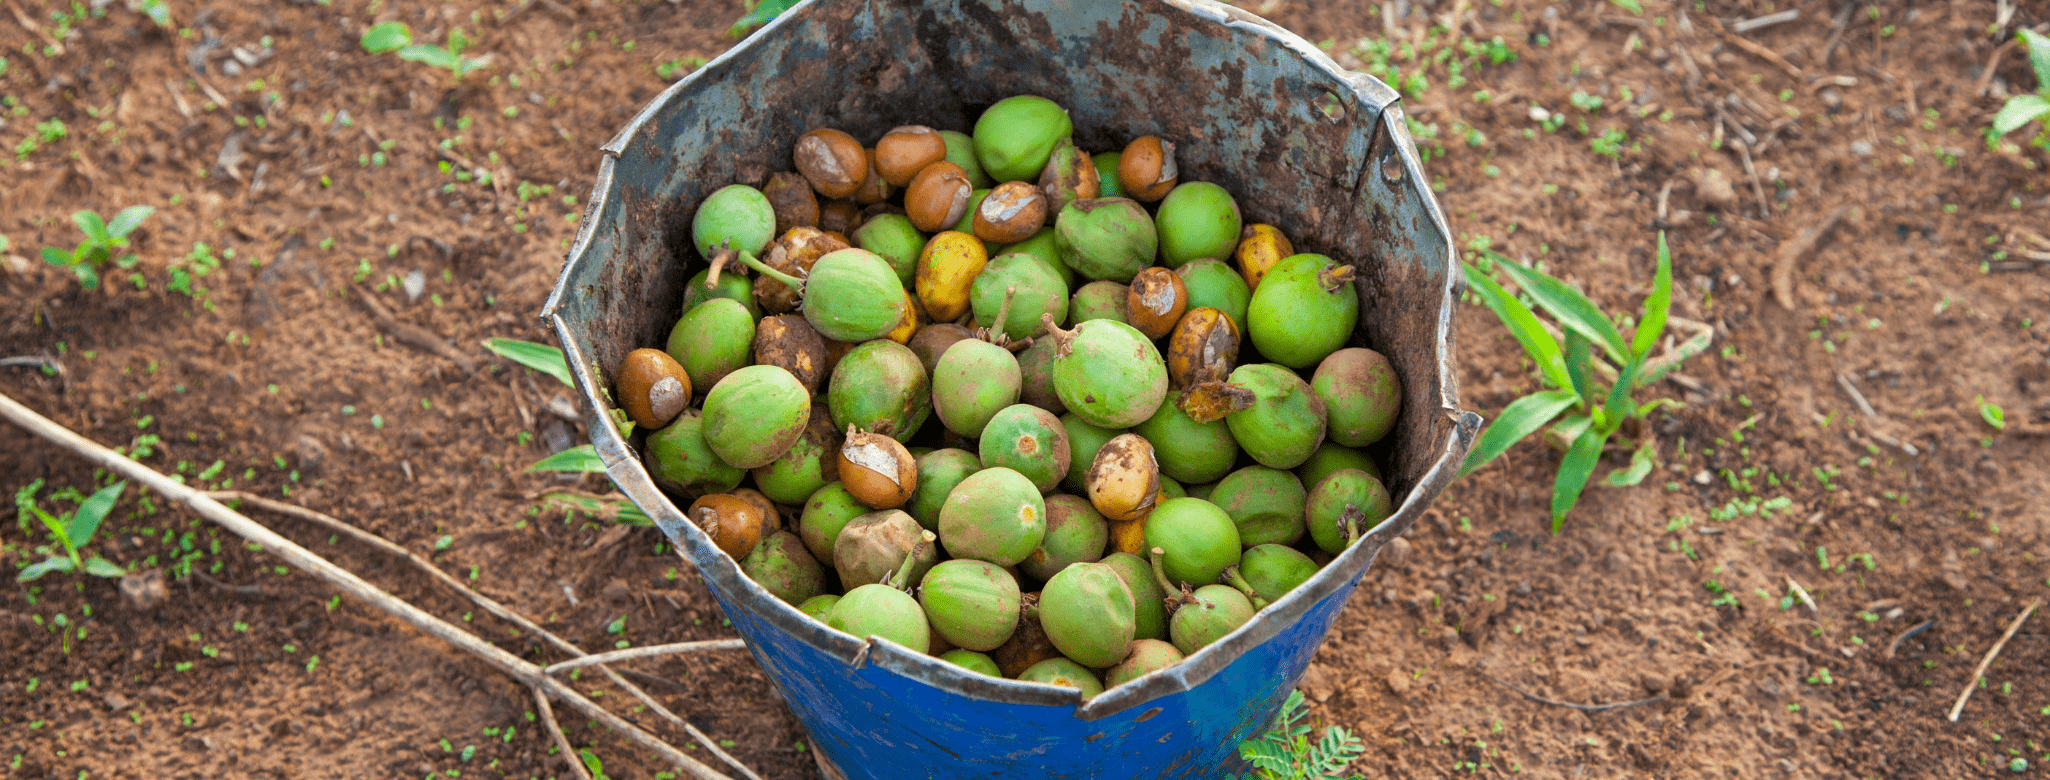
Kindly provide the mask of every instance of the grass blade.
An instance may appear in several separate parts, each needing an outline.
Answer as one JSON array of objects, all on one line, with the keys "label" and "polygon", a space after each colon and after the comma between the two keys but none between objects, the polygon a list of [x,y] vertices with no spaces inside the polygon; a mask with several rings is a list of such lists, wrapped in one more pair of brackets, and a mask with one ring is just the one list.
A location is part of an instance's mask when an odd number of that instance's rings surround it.
[{"label": "grass blade", "polygon": [[1668,321],[1671,301],[1671,259],[1665,234],[1662,230],[1658,236],[1657,253],[1657,266],[1653,290],[1644,303],[1644,314],[1637,327],[1631,346],[1631,358],[1641,361],[1663,334]]},{"label": "grass blade", "polygon": [[1631,464],[1628,469],[1613,470],[1605,479],[1605,484],[1616,487],[1628,487],[1640,484],[1656,465],[1657,460],[1655,443],[1647,441],[1633,452]]},{"label": "grass blade", "polygon": [[87,544],[112,508],[125,488],[125,481],[100,490],[81,503],[75,512],[66,530],[67,535],[74,546],[83,546]]},{"label": "grass blade", "polygon": [[1549,313],[1570,331],[1577,332],[1602,346],[1610,359],[1619,364],[1626,360],[1625,343],[1615,324],[1584,294],[1554,277],[1532,268],[1526,267],[1498,254],[1489,252],[1496,261],[1538,305]]},{"label": "grass blade", "polygon": [[1514,444],[1536,431],[1580,399],[1571,389],[1557,389],[1531,394],[1518,399],[1507,406],[1499,417],[1484,430],[1458,475],[1463,477],[1496,458]]},{"label": "grass blade", "polygon": [[1464,268],[1469,281],[1469,287],[1496,313],[1526,350],[1548,382],[1555,388],[1572,388],[1559,343],[1542,326],[1530,309],[1505,292],[1493,279],[1466,264]]},{"label": "grass blade", "polygon": [[526,367],[549,374],[567,386],[574,387],[574,381],[563,353],[559,348],[537,343],[513,339],[494,338],[486,340],[486,346],[495,353]]},{"label": "grass blade", "polygon": [[526,471],[530,473],[544,472],[601,473],[606,471],[605,465],[596,453],[593,445],[586,444],[559,452],[529,466]]},{"label": "grass blade", "polygon": [[122,567],[104,558],[96,556],[85,560],[84,567],[87,573],[104,578],[118,578],[123,577],[128,573]]},{"label": "grass blade", "polygon": [[1581,398],[1590,397],[1592,388],[1591,367],[1591,350],[1592,342],[1578,331],[1568,330],[1566,334],[1565,351],[1565,360],[1572,383],[1571,389]]},{"label": "grass blade", "polygon": [[1577,502],[1589,480],[1610,435],[1607,431],[1589,430],[1578,437],[1562,461],[1556,480],[1552,504],[1552,533],[1557,536],[1563,528],[1564,518]]},{"label": "grass blade", "polygon": [[75,570],[76,566],[69,558],[52,556],[39,563],[29,566],[21,571],[17,576],[17,582],[28,582],[39,578],[45,574],[51,572],[68,573]]},{"label": "grass blade", "polygon": [[1635,386],[1636,378],[1643,365],[1641,357],[1633,357],[1626,365],[1611,388],[1603,407],[1607,421],[1604,427],[1612,431],[1637,408],[1629,394]]}]

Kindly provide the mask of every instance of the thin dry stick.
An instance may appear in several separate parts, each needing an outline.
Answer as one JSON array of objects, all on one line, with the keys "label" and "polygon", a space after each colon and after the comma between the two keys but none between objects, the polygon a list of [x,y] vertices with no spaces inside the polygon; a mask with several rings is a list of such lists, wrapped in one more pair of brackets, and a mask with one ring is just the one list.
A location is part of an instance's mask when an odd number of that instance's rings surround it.
[{"label": "thin dry stick", "polygon": [[2041,604],[2041,598],[2030,603],[2008,626],[2005,632],[1981,660],[1948,714],[1948,720],[1956,722],[1972,693],[1994,659],[2024,623]]},{"label": "thin dry stick", "polygon": [[1819,613],[1819,609],[1805,588],[1792,578],[1789,575],[1786,580],[1791,589],[1801,602],[1811,610],[1811,613]]},{"label": "thin dry stick", "polygon": [[483,660],[518,681],[560,700],[606,727],[619,732],[668,761],[705,780],[732,780],[673,746],[603,708],[571,688],[540,673],[540,668],[377,588],[356,575],[191,488],[85,438],[26,407],[5,394],[0,394],[0,416],[24,429],[117,474],[158,492],[170,501],[186,505],[205,518],[247,540],[259,544],[288,563],[421,630]]},{"label": "thin dry stick", "polygon": [[1770,203],[1761,184],[1749,150],[1749,144],[1745,142],[1732,143],[1738,150],[1751,184],[1752,188],[1761,208],[1760,220],[1766,220],[1771,219],[1772,215]]},{"label": "thin dry stick", "polygon": [[1889,643],[1885,656],[1888,660],[1894,658],[1900,644],[1907,639],[1926,630],[1936,623],[1936,619],[1928,619],[1914,625],[1905,630]]},{"label": "thin dry stick", "polygon": [[[1770,277],[1775,301],[1788,311],[1795,310],[1794,296],[1798,265],[1841,220],[1847,212],[1847,207],[1839,207],[1814,228],[1801,230],[1794,239],[1783,244],[1778,248]],[[1749,168],[1748,156],[1746,162]]]},{"label": "thin dry stick", "polygon": [[1844,390],[1854,403],[1862,415],[1869,420],[1877,420],[1877,415],[1875,410],[1845,374],[1839,373],[1835,377],[1840,388]]},{"label": "thin dry stick", "polygon": [[591,774],[567,739],[566,733],[559,726],[547,697],[537,688],[532,691],[541,720],[545,728],[551,735],[564,759],[570,767],[572,773],[581,780],[593,780]]},{"label": "thin dry stick", "polygon": [[1782,56],[1772,50],[1734,33],[1725,32],[1722,37],[1735,46],[1764,60],[1796,78],[1805,78],[1804,73],[1797,67],[1793,65]]},{"label": "thin dry stick", "polygon": [[2016,47],[2021,39],[2015,37],[1995,48],[1990,55],[1981,76],[1975,84],[1970,94],[1975,97],[1983,97],[1989,90],[2001,58],[2010,50]]},{"label": "thin dry stick", "polygon": [[1823,48],[1820,58],[1823,64],[1827,66],[1833,51],[1839,44],[1850,17],[1858,3],[1854,1],[1844,3],[1833,21],[1832,31]]},{"label": "thin dry stick", "polygon": [[621,661],[711,650],[745,649],[745,642],[736,639],[684,642],[631,648],[590,655],[550,665],[542,670],[544,674],[555,674],[565,670],[598,664],[607,664]]},{"label": "thin dry stick", "polygon": [[1797,20],[1801,14],[1798,8],[1743,20],[1733,23],[1729,28],[1731,32],[1740,34],[1782,23]]}]

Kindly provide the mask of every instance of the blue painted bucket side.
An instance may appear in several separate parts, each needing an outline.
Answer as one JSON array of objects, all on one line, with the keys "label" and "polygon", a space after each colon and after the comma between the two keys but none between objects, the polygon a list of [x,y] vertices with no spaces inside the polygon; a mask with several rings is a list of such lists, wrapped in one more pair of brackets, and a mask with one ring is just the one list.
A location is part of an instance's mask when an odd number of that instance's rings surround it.
[{"label": "blue painted bucket side", "polygon": [[[1381,546],[1408,528],[1450,479],[1479,426],[1478,416],[1459,411],[1450,360],[1451,310],[1459,280],[1442,216],[1428,191],[1394,93],[1369,77],[1344,72],[1304,40],[1228,7],[1195,0],[1119,4],[1031,0],[923,4],[909,0],[812,0],[658,96],[606,146],[582,228],[542,317],[558,331],[589,410],[594,443],[620,490],[649,514],[695,567],[821,750],[849,777],[1100,776],[1216,777],[1238,766],[1235,747],[1269,720]],[[1179,140],[1184,179],[1216,182],[1235,194],[1249,221],[1275,223],[1304,251],[1320,251],[1356,264],[1363,305],[1359,342],[1386,354],[1402,376],[1405,408],[1382,459],[1398,508],[1394,516],[1306,583],[1235,632],[1179,664],[1084,702],[1071,690],[980,676],[882,640],[866,641],[835,631],[781,603],[739,572],[654,484],[631,442],[605,422],[612,371],[631,348],[661,344],[677,314],[683,283],[700,261],[689,247],[689,218],[701,197],[731,181],[758,182],[789,165],[788,152],[799,133],[831,125],[868,139],[907,122],[966,131],[981,107],[1018,92],[1048,95],[1069,107],[1083,148],[1110,149],[1147,132]]]}]

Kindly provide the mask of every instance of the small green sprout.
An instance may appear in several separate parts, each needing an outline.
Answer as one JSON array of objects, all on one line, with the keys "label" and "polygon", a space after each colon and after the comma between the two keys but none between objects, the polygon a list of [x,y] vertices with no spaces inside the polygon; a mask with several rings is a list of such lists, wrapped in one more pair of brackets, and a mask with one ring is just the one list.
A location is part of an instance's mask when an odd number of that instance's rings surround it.
[{"label": "small green sprout", "polygon": [[74,511],[63,516],[53,516],[36,505],[35,496],[44,483],[39,479],[18,491],[15,497],[18,511],[23,517],[34,516],[45,526],[51,539],[61,545],[61,555],[47,546],[37,549],[48,556],[44,561],[25,567],[17,576],[17,582],[30,582],[52,572],[67,573],[82,570],[95,576],[110,578],[122,577],[127,573],[122,567],[95,554],[91,558],[81,557],[80,548],[86,546],[125,489],[126,482],[117,483],[95,493],[78,504]]},{"label": "small green sprout", "polygon": [[132,268],[139,264],[140,257],[133,253],[115,255],[130,245],[128,236],[155,211],[151,206],[131,206],[117,213],[111,222],[106,221],[96,212],[89,210],[75,212],[73,221],[87,237],[76,249],[68,252],[55,247],[45,247],[42,251],[42,258],[51,265],[72,268],[85,289],[97,289],[100,282],[98,268],[111,261],[124,270]]}]

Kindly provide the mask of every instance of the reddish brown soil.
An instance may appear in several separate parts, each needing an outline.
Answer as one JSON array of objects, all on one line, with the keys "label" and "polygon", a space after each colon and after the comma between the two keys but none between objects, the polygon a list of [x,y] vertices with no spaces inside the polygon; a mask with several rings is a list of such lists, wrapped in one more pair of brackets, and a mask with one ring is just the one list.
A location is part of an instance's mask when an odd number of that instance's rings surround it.
[{"label": "reddish brown soil", "polygon": [[[1371,746],[1354,770],[1387,777],[1525,773],[1533,776],[1988,777],[2018,755],[2050,767],[2050,617],[2036,616],[2011,640],[1956,724],[1943,716],[2005,624],[2046,589],[2050,399],[2050,270],[2020,262],[2048,212],[2041,148],[1989,151],[1979,135],[2005,95],[2035,86],[2024,57],[2008,52],[1981,97],[1975,83],[2000,39],[2047,17],[2026,6],[1995,36],[1991,4],[1860,5],[1826,54],[1837,7],[1803,1],[1799,20],[1744,34],[1787,64],[1767,63],[1714,28],[1783,9],[1761,3],[1649,4],[1640,16],[1600,2],[1449,3],[1387,18],[1365,0],[1311,3],[1243,2],[1363,68],[1362,37],[1420,41],[1448,23],[1483,41],[1499,35],[1519,57],[1450,82],[1442,65],[1407,106],[1438,133],[1429,167],[1461,245],[1486,235],[1503,254],[1542,262],[1613,311],[1636,307],[1650,286],[1655,229],[1670,231],[1679,315],[1716,324],[1715,345],[1654,390],[1687,405],[1652,422],[1663,465],[1641,488],[1591,488],[1558,537],[1547,533],[1555,453],[1528,442],[1453,489],[1362,587],[1304,682],[1321,720],[1355,729]],[[10,161],[0,185],[0,227],[19,258],[0,270],[0,357],[48,354],[63,370],[0,367],[0,391],[109,446],[160,436],[146,463],[208,485],[274,495],[345,518],[422,553],[586,648],[730,636],[715,604],[651,531],[533,511],[536,492],[566,483],[520,471],[578,428],[548,411],[568,390],[483,351],[488,336],[549,340],[532,320],[559,266],[605,139],[663,85],[656,64],[718,53],[739,4],[564,2],[413,4],[171,4],[190,37],[162,32],[117,2],[46,56],[54,3],[28,0],[0,28],[7,149],[59,118],[69,135]],[[147,609],[125,605],[112,580],[59,574],[0,593],[0,750],[10,776],[566,776],[520,686],[179,511],[137,502],[131,490],[97,546],[109,559],[165,568],[193,544],[193,573]],[[639,665],[652,691],[767,777],[815,775],[795,722],[745,654],[725,652]],[[36,259],[40,247],[75,244],[72,211],[158,206],[137,237],[144,290],[119,271],[96,293]],[[1459,313],[1463,402],[1489,416],[1536,385],[1526,362],[1485,308]],[[356,46],[364,24],[395,17],[435,41],[460,24],[495,61],[465,81]],[[454,619],[473,608],[397,562],[282,517],[258,518],[423,608]],[[10,426],[0,426],[0,487],[92,490],[93,469]],[[1774,301],[1770,276],[1777,248],[1842,207],[1850,210],[1796,275],[1792,311]],[[601,755],[613,777],[650,777],[667,769],[584,719],[566,717],[572,741]],[[204,300],[165,290],[169,266],[197,241],[236,255],[198,282]],[[382,331],[359,294],[454,346],[478,374]],[[26,532],[0,507],[0,561],[29,563],[43,534]],[[536,660],[561,657],[478,612],[479,633]],[[269,38],[275,56],[230,75],[228,52]],[[437,170],[445,156],[491,169],[486,186]],[[418,302],[378,283],[418,269],[428,281]],[[1594,704],[1664,699],[1592,714],[1525,697]],[[1976,396],[2005,407],[2007,431],[1980,421]],[[1589,143],[1613,128],[1627,139],[1612,159]],[[1820,607],[1781,606],[1791,577]],[[1538,128],[1532,105],[1569,118],[1555,133]],[[1575,91],[1604,98],[1592,113],[1570,105]],[[1736,123],[1759,140],[1744,163]],[[1874,407],[1861,415],[1844,382]]]}]

